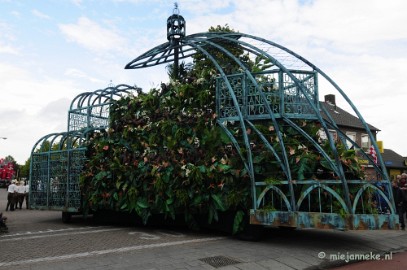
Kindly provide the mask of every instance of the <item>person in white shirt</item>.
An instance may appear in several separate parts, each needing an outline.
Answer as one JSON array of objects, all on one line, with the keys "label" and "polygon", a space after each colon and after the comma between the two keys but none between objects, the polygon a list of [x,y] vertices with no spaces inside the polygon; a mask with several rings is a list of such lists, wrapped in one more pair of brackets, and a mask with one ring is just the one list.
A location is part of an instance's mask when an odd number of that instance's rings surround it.
[{"label": "person in white shirt", "polygon": [[[19,183],[18,181],[17,192],[17,196],[16,209],[20,208],[19,209],[21,210],[22,209],[22,205],[25,197],[25,188],[24,181],[20,181]],[[17,204],[18,201],[18,206]]]},{"label": "person in white shirt", "polygon": [[15,201],[15,195],[17,188],[16,184],[16,180],[12,180],[11,184],[8,186],[8,190],[7,203],[6,210],[7,212],[10,207],[10,211],[14,211]]}]

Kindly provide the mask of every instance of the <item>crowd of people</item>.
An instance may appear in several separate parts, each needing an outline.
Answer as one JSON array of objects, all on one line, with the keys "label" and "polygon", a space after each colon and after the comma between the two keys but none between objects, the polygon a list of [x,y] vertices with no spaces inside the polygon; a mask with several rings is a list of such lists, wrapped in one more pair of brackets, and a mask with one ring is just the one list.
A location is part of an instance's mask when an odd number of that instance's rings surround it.
[{"label": "crowd of people", "polygon": [[[7,202],[6,211],[14,211],[17,209],[22,209],[24,201],[25,201],[25,206],[27,210],[28,208],[28,203],[29,187],[28,182],[13,180],[12,180],[10,185],[8,186],[7,191]],[[7,218],[3,216],[3,213],[0,213],[0,233],[3,233],[8,232],[8,228],[6,224],[6,222]]]},{"label": "crowd of people", "polygon": [[27,181],[27,183],[23,181],[12,180],[10,185],[8,187],[8,191],[7,202],[6,211],[13,211],[17,209],[21,210],[24,202],[25,200],[25,205],[27,210],[28,208],[28,202],[29,186]]},{"label": "crowd of people", "polygon": [[405,173],[404,173],[400,175],[397,175],[395,180],[392,183],[392,188],[395,204],[399,218],[400,226],[402,230],[405,230],[406,225],[405,222],[405,216],[407,213],[407,174]]}]

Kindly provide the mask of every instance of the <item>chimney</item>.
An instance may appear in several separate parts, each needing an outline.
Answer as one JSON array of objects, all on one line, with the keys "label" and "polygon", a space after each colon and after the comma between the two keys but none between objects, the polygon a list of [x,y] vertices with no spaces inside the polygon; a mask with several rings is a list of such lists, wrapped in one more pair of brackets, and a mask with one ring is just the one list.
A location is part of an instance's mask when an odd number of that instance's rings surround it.
[{"label": "chimney", "polygon": [[330,104],[336,107],[335,95],[333,94],[327,94],[329,95],[325,95],[325,102]]}]

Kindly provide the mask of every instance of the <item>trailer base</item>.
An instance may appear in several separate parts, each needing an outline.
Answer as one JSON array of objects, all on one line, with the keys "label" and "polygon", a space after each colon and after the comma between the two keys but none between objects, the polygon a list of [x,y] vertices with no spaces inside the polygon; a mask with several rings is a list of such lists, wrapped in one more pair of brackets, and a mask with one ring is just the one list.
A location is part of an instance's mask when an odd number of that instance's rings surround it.
[{"label": "trailer base", "polygon": [[400,227],[398,214],[351,214],[343,215],[335,213],[305,212],[274,211],[260,210],[256,210],[250,209],[250,224],[257,225],[261,225],[275,227],[310,228],[328,229],[349,230],[398,230]]}]

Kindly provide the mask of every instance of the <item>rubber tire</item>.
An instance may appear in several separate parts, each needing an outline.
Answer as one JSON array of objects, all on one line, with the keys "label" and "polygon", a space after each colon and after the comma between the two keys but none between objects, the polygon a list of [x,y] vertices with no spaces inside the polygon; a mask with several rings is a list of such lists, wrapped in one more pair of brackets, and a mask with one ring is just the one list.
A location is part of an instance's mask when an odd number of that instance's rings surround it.
[{"label": "rubber tire", "polygon": [[279,226],[279,229],[287,231],[293,231],[297,229],[297,227],[293,227],[283,226]]},{"label": "rubber tire", "polygon": [[265,232],[265,228],[263,226],[259,225],[255,225],[247,224],[242,232],[240,232],[236,235],[239,240],[256,242],[262,240]]},{"label": "rubber tire", "polygon": [[62,222],[65,223],[70,223],[72,217],[72,213],[68,212],[62,212]]}]

